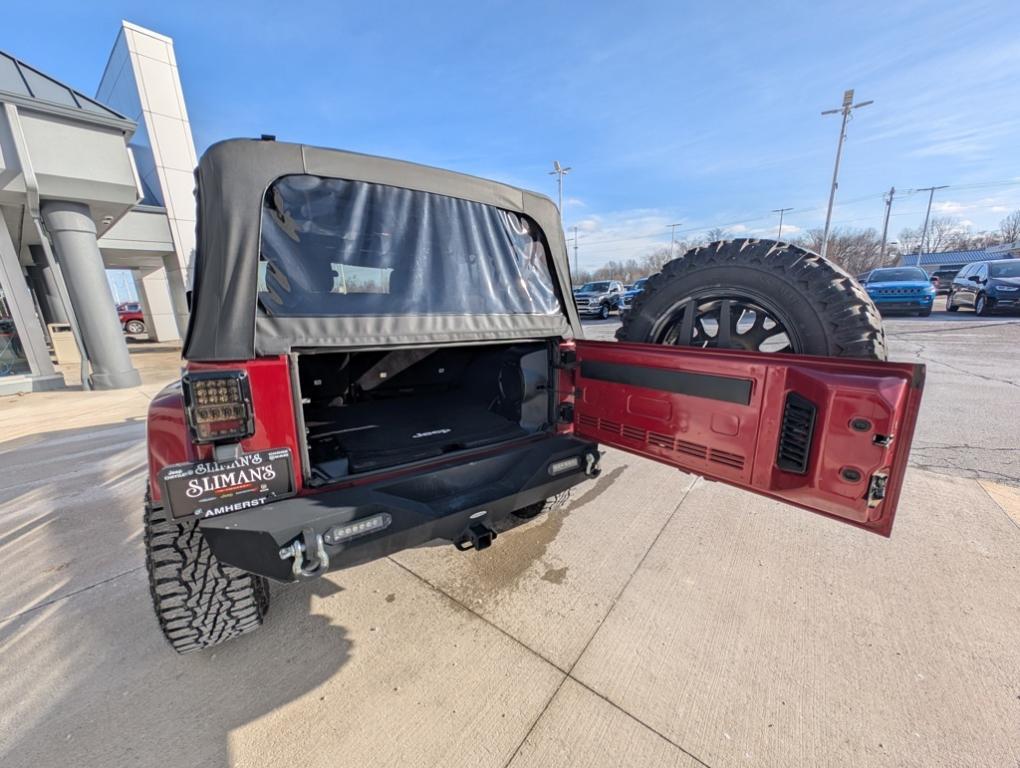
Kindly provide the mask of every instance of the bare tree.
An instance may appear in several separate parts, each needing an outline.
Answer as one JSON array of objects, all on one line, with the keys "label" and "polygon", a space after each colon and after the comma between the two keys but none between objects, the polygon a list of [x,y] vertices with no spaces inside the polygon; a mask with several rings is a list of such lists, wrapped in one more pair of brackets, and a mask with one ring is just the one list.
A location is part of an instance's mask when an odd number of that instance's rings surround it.
[{"label": "bare tree", "polygon": [[957,249],[956,245],[962,240],[968,243],[970,234],[969,228],[954,217],[945,216],[932,218],[929,224],[926,241],[924,245],[926,251],[931,253]]},{"label": "bare tree", "polygon": [[[827,257],[853,275],[858,275],[891,262],[896,258],[887,254],[884,264],[881,258],[881,241],[875,229],[841,229],[837,228],[830,232]],[[797,240],[799,245],[819,253],[824,233],[820,228],[808,231]]]},{"label": "bare tree", "polygon": [[681,255],[686,251],[685,247],[678,248],[673,252],[672,257],[668,247],[659,248],[644,256],[642,265],[645,275],[658,273],[665,265],[679,254]]},{"label": "bare tree", "polygon": [[1003,243],[1012,243],[1020,241],[1020,208],[1003,219],[1000,223],[1000,231]]},{"label": "bare tree", "polygon": [[723,228],[716,227],[707,231],[705,235],[706,242],[713,242],[731,239],[731,236],[729,232]]},{"label": "bare tree", "polygon": [[920,228],[903,228],[898,235],[898,246],[900,251],[904,253],[913,253],[919,251],[921,246],[921,232]]}]

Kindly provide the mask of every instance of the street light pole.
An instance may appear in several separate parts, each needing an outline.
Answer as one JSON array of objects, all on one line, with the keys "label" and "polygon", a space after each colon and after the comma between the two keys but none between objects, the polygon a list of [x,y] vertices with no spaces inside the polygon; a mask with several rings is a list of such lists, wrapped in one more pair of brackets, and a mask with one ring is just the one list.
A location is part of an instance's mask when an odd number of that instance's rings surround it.
[{"label": "street light pole", "polygon": [[776,240],[781,240],[782,229],[784,216],[785,213],[794,209],[791,207],[785,207],[787,208],[773,209],[772,212],[779,213],[779,226]]},{"label": "street light pole", "polygon": [[563,204],[563,176],[570,172],[573,168],[569,167],[564,167],[557,161],[553,161],[553,170],[549,172],[549,175],[557,175],[558,195],[558,207],[562,218]]},{"label": "street light pole", "polygon": [[575,225],[573,228],[574,267],[574,273],[575,275],[579,274],[578,269],[578,227]]},{"label": "street light pole", "polygon": [[826,256],[831,225],[831,219],[835,196],[838,185],[838,175],[840,164],[842,146],[846,136],[846,128],[848,120],[853,110],[872,104],[873,100],[865,101],[853,104],[854,89],[849,89],[844,92],[842,108],[823,111],[821,115],[842,114],[842,120],[829,199],[821,249],[821,256]]},{"label": "street light pole", "polygon": [[880,254],[880,265],[884,264],[887,242],[887,235],[889,222],[891,211],[891,207],[895,193],[895,187],[891,187],[885,198],[886,207],[884,220]]}]

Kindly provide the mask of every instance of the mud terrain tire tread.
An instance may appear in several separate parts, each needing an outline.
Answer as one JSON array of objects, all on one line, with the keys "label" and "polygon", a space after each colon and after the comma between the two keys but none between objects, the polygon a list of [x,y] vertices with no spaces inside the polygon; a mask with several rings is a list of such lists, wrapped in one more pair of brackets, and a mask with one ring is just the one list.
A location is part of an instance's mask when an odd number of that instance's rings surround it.
[{"label": "mud terrain tire tread", "polygon": [[181,654],[204,649],[254,630],[262,624],[269,607],[269,587],[266,579],[224,564],[217,560],[195,522],[171,520],[165,510],[153,507],[146,499],[144,525],[145,554],[152,603],[163,634],[174,650]]},{"label": "mud terrain tire tread", "polygon": [[[733,278],[746,277],[749,271],[777,279],[795,290],[801,301],[811,310],[821,336],[803,352],[808,354],[883,360],[887,359],[887,347],[880,314],[868,295],[856,280],[835,264],[810,251],[795,245],[768,240],[737,239],[720,241],[692,249],[682,257],[667,263],[659,273],[650,277],[643,291],[637,295],[615,336],[619,341],[646,342],[663,304],[681,301],[699,272],[711,269],[719,274],[722,268],[731,268]],[[724,278],[718,282],[725,287]]]}]

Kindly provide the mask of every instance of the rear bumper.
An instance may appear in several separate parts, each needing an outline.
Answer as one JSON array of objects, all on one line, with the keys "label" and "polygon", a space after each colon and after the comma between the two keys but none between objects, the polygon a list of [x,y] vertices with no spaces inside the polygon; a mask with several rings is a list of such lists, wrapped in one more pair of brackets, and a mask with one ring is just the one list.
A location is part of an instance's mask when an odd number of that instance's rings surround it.
[{"label": "rear bumper", "polygon": [[[200,521],[200,527],[214,554],[224,563],[280,581],[293,581],[292,559],[282,559],[279,552],[308,530],[324,537],[332,528],[385,513],[392,520],[385,529],[333,545],[325,545],[330,570],[353,566],[437,539],[458,541],[472,524],[492,524],[516,510],[558,494],[587,479],[585,455],[598,455],[596,443],[566,435],[557,435],[521,445],[491,456],[359,486],[287,499],[244,511]],[[551,474],[551,465],[570,461],[577,457],[577,466]]]}]

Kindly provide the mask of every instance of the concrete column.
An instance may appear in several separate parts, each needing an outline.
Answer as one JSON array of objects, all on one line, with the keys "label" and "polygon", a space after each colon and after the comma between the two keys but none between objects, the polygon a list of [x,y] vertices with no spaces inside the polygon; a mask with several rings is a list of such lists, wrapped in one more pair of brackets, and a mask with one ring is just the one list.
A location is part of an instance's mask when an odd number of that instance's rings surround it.
[{"label": "concrete column", "polygon": [[176,254],[168,254],[163,257],[165,271],[172,305],[176,320],[179,338],[183,340],[186,334],[190,313],[187,298],[188,282],[184,271],[181,267]]},{"label": "concrete column", "polygon": [[45,323],[67,323],[68,319],[62,303],[54,274],[46,259],[41,245],[30,245],[29,250],[35,265],[28,268],[39,303],[44,315]]},{"label": "concrete column", "polygon": [[116,310],[96,238],[96,229],[87,205],[62,201],[44,201],[41,206],[42,216],[63,275],[73,310],[92,369],[91,381],[96,389],[112,389],[138,386],[141,382],[138,371],[133,368]]},{"label": "concrete column", "polygon": [[133,269],[133,277],[145,319],[146,331],[150,339],[157,341],[176,341],[180,339],[174,309],[172,305],[169,286],[165,269],[161,267],[154,270]]}]

